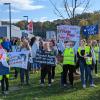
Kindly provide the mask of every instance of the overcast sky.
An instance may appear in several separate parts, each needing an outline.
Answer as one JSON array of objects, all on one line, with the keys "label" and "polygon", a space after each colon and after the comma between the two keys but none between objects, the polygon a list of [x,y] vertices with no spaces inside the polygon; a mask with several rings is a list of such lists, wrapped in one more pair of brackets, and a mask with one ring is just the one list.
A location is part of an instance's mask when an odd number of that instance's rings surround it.
[{"label": "overcast sky", "polygon": [[[41,22],[48,20],[52,21],[53,20],[60,18],[60,17],[55,15],[54,13],[54,9],[50,2],[48,1],[50,0],[0,0],[0,20],[8,20],[9,16],[8,15],[8,6],[3,5],[3,3],[8,2],[12,3],[12,21],[18,21],[26,18],[23,18],[24,15],[28,15],[30,20],[37,21],[43,21]],[[89,8],[87,12],[92,12],[98,10],[100,10],[100,0],[91,0],[91,3]],[[51,1],[55,2],[60,11],[62,11],[63,15],[66,17],[67,17],[64,10],[63,9],[63,5],[62,1],[64,0],[53,0]],[[79,13],[84,9],[81,7],[79,7],[76,12]]]}]

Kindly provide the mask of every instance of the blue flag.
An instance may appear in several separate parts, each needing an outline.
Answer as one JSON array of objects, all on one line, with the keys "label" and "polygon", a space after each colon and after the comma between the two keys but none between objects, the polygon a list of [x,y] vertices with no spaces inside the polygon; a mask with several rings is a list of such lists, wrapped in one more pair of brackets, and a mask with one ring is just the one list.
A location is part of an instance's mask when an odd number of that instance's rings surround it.
[{"label": "blue flag", "polygon": [[98,34],[98,25],[92,25],[88,26],[84,26],[82,27],[82,31],[83,35],[87,36],[90,35],[94,35]]}]

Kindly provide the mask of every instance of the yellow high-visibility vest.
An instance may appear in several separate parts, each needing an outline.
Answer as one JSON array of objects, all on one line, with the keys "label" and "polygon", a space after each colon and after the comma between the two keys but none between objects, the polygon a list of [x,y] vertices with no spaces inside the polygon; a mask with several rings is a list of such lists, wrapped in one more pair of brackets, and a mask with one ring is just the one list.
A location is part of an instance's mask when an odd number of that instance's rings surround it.
[{"label": "yellow high-visibility vest", "polygon": [[92,65],[92,57],[87,57],[86,60],[86,64],[88,65]]},{"label": "yellow high-visibility vest", "polygon": [[[0,75],[0,82],[3,78],[3,75]],[[9,78],[9,74],[6,74],[6,78],[10,79]]]},{"label": "yellow high-visibility vest", "polygon": [[68,64],[71,65],[75,65],[75,56],[73,48],[66,48],[64,52],[64,56],[63,63],[64,65]]},{"label": "yellow high-visibility vest", "polygon": [[99,60],[99,46],[95,46],[94,48],[94,52],[95,54],[96,60]]},{"label": "yellow high-visibility vest", "polygon": [[88,55],[89,55],[89,54],[91,50],[90,46],[85,46],[85,54]]}]

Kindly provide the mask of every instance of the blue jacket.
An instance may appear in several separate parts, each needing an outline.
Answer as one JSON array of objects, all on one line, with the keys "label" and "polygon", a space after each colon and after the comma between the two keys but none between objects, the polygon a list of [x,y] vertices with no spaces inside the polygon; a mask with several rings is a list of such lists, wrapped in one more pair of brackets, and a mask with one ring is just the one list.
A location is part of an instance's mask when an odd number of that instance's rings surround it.
[{"label": "blue jacket", "polygon": [[11,49],[11,42],[9,41],[3,41],[5,42],[1,42],[3,43],[1,44],[3,48],[7,50],[8,51],[12,50]]}]

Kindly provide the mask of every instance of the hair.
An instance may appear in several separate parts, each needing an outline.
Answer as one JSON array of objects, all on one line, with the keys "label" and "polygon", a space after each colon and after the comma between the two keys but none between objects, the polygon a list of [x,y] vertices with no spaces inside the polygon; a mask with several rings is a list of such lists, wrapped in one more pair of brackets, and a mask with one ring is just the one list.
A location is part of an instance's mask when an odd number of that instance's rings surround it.
[{"label": "hair", "polygon": [[36,41],[36,37],[32,37],[30,43],[31,48],[32,46],[35,42]]},{"label": "hair", "polygon": [[30,48],[29,44],[27,40],[23,40],[22,45],[21,43],[21,48],[27,48],[27,50],[30,50]]},{"label": "hair", "polygon": [[56,45],[54,40],[49,41],[53,43],[53,47],[54,46]]}]

